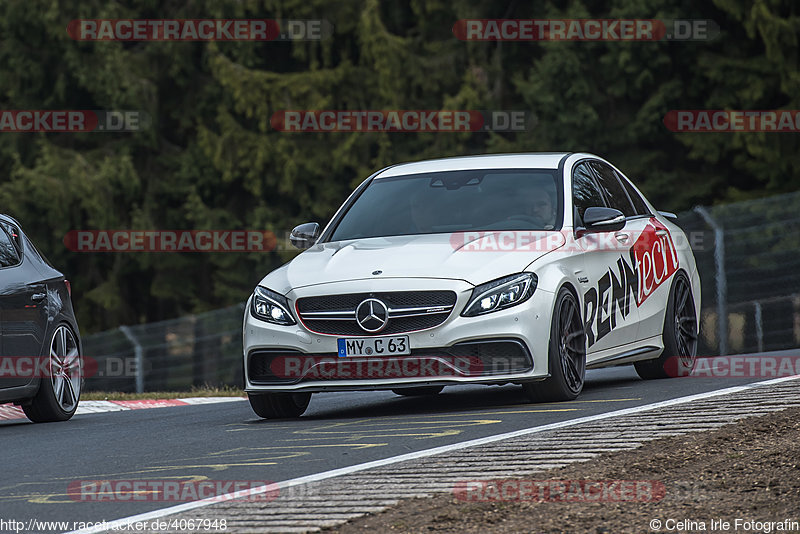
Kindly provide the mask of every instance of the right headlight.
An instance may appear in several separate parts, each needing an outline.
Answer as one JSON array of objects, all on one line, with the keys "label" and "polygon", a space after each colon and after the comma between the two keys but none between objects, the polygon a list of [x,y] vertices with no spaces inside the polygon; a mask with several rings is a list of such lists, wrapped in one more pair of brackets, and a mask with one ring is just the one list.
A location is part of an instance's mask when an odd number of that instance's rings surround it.
[{"label": "right headlight", "polygon": [[517,305],[529,299],[535,290],[538,280],[534,273],[522,273],[512,275],[474,287],[470,300],[461,315],[466,317],[470,317],[489,313]]},{"label": "right headlight", "polygon": [[289,304],[287,299],[278,293],[258,285],[253,293],[251,307],[251,312],[253,316],[264,321],[285,326],[297,324],[289,310]]}]

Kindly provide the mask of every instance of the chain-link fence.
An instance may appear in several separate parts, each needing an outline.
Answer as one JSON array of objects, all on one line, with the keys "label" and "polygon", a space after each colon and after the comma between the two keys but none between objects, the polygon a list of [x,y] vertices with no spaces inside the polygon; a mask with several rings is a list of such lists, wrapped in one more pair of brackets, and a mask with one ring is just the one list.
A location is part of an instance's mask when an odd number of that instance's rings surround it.
[{"label": "chain-link fence", "polygon": [[166,321],[126,327],[83,337],[87,374],[86,389],[97,391],[173,391],[205,386],[242,385],[242,326],[244,303],[226,308]]},{"label": "chain-link fence", "polygon": [[[699,350],[700,355],[720,355],[800,347],[800,192],[774,197],[707,208],[700,208],[680,214],[678,222],[690,238],[700,272],[702,285],[701,334]],[[84,352],[91,360],[87,390],[145,391],[187,389],[193,386],[242,385],[242,323],[244,303],[228,308],[162,322],[125,327],[84,337]]]},{"label": "chain-link fence", "polygon": [[766,198],[706,208],[700,208],[680,214],[678,223],[687,234],[702,236],[701,243],[693,247],[701,277],[702,289],[702,315],[700,355],[732,354],[800,347],[800,192]]}]

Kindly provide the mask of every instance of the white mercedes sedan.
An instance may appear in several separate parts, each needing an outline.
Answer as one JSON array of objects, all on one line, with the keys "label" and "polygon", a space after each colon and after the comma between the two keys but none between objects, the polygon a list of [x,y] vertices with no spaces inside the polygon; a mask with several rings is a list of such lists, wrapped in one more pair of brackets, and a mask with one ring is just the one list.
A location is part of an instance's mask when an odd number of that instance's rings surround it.
[{"label": "white mercedes sedan", "polygon": [[450,158],[394,165],[372,174],[351,194],[322,231],[318,223],[305,223],[292,230],[291,242],[305,251],[262,279],[247,303],[243,324],[245,385],[254,413],[265,418],[298,417],[307,409],[312,393],[326,391],[391,390],[400,395],[436,395],[446,386],[465,384],[519,384],[530,401],[574,400],[582,391],[586,369],[632,363],[643,379],[687,375],[694,366],[699,328],[700,281],[688,240],[670,213],[658,212],[618,169],[603,159],[588,153],[533,153]]}]

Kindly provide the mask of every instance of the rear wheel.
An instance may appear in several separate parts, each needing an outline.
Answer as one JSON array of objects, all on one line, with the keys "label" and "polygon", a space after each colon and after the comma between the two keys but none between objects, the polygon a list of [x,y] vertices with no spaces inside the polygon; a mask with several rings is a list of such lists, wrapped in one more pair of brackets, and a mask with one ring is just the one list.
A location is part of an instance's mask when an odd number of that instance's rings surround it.
[{"label": "rear wheel", "polygon": [[392,389],[392,392],[398,395],[403,396],[422,396],[435,395],[439,393],[443,390],[444,386],[419,386],[417,387],[402,388]]},{"label": "rear wheel", "polygon": [[663,332],[664,351],[660,357],[656,359],[642,361],[634,363],[637,374],[644,379],[654,379],[687,376],[691,373],[695,365],[698,333],[697,328],[697,318],[691,286],[685,274],[681,272],[675,276],[666,309]]},{"label": "rear wheel", "polygon": [[530,401],[539,402],[573,400],[581,393],[584,384],[586,364],[586,338],[577,300],[568,289],[562,288],[558,294],[551,323],[551,328],[548,355],[550,377],[543,381],[523,384],[523,390]]},{"label": "rear wheel", "polygon": [[259,416],[266,419],[291,418],[297,418],[307,410],[312,393],[248,393],[248,398],[253,411]]},{"label": "rear wheel", "polygon": [[82,361],[76,339],[70,328],[65,325],[59,325],[54,332],[50,344],[47,367],[47,376],[41,377],[39,389],[35,397],[28,403],[23,403],[22,408],[27,417],[34,422],[49,422],[66,421],[73,416],[77,408],[83,383],[83,374]]}]

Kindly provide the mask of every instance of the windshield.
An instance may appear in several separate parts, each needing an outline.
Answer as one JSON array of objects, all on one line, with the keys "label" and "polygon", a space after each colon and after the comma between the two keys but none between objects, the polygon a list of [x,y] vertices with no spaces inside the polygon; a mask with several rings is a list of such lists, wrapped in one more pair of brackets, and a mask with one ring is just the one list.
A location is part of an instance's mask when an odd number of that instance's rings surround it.
[{"label": "windshield", "polygon": [[375,179],[356,200],[340,220],[329,240],[336,241],[363,238],[468,231],[510,230],[557,230],[561,223],[561,204],[556,181],[557,171],[532,169],[483,169],[417,174]]}]

